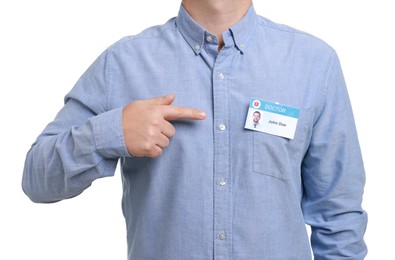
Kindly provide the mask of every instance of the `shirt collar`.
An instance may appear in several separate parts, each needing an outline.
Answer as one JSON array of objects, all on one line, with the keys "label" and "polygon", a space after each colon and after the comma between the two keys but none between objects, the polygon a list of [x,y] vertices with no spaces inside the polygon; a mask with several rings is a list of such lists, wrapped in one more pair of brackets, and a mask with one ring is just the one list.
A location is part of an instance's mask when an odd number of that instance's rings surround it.
[{"label": "shirt collar", "polygon": [[[200,53],[205,42],[205,36],[210,33],[202,26],[195,21],[188,13],[182,4],[181,5],[178,16],[176,19],[176,24],[180,32],[183,36],[187,42],[196,54],[200,54]],[[237,23],[228,30],[230,31],[225,31],[223,36],[226,44],[230,44],[226,40],[226,35],[230,34],[233,40],[235,47],[239,49],[243,53],[247,44],[248,44],[248,40],[251,35],[255,30],[258,21],[258,17],[254,9],[253,4],[251,4],[250,8],[242,19]]]}]

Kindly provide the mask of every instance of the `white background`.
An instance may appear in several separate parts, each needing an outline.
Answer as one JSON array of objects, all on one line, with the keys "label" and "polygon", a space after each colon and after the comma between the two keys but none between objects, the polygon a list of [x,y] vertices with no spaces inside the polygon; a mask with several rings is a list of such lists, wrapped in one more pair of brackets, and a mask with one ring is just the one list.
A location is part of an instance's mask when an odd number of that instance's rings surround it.
[{"label": "white background", "polygon": [[[65,1],[41,0],[0,1],[0,111],[1,115],[0,156],[0,259],[37,259],[41,260],[80,259],[126,259],[126,231],[121,209],[121,181],[119,170],[114,177],[95,181],[91,187],[78,197],[58,203],[45,205],[32,203],[23,193],[20,186],[25,155],[34,140],[63,104],[63,98],[83,72],[104,49],[125,35],[135,34],[152,25],[161,24],[177,14],[180,2],[176,0],[135,1],[117,0],[69,0]],[[395,152],[394,131],[394,112],[390,103],[394,101],[394,93],[389,91],[395,87],[394,69],[395,65],[394,9],[390,7],[391,0],[330,0],[325,1],[313,0],[255,0],[256,12],[277,22],[286,24],[318,36],[336,49],[341,60],[353,106],[367,173],[367,181],[363,205],[370,215],[366,239],[369,249],[368,260],[395,259],[393,236],[395,229],[394,198]]]}]

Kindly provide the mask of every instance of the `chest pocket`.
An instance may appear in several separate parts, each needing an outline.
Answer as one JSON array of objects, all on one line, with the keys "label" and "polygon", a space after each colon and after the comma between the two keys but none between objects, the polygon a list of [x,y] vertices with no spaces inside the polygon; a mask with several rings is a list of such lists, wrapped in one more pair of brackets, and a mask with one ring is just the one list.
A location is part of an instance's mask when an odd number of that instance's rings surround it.
[{"label": "chest pocket", "polygon": [[300,167],[303,159],[303,155],[307,148],[311,134],[312,123],[311,122],[311,113],[307,110],[301,110],[300,117],[299,117],[294,139],[290,139],[265,133],[254,131],[253,134],[253,171],[258,173],[276,178],[280,180],[286,181],[290,179],[296,167]]}]

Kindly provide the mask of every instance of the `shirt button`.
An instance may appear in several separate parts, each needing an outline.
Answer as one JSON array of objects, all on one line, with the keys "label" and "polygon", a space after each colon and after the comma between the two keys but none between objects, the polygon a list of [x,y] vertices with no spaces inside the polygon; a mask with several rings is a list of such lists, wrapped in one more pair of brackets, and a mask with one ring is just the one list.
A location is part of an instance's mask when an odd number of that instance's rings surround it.
[{"label": "shirt button", "polygon": [[219,80],[224,80],[225,78],[224,74],[222,73],[221,72],[218,76]]},{"label": "shirt button", "polygon": [[226,234],[223,232],[222,231],[220,235],[219,236],[220,241],[221,240],[225,240],[226,238]]},{"label": "shirt button", "polygon": [[210,42],[213,40],[213,36],[211,35],[207,35],[206,39],[209,43]]},{"label": "shirt button", "polygon": [[221,179],[219,182],[220,187],[221,186],[225,186],[226,184],[226,179],[222,178]]},{"label": "shirt button", "polygon": [[197,50],[200,50],[201,47],[200,44],[197,43],[195,46],[196,51]]},{"label": "shirt button", "polygon": [[222,131],[226,130],[226,127],[224,123],[220,123],[222,124],[218,124],[220,125],[218,126],[220,131]]}]

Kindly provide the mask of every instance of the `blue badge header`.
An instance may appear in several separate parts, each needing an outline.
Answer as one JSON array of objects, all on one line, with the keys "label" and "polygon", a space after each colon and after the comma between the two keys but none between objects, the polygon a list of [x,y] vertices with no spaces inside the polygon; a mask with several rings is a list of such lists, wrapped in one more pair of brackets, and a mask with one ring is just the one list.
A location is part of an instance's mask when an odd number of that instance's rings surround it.
[{"label": "blue badge header", "polygon": [[251,99],[250,106],[250,108],[277,114],[281,115],[295,118],[299,118],[299,115],[300,109],[296,108],[268,102],[258,99]]}]

